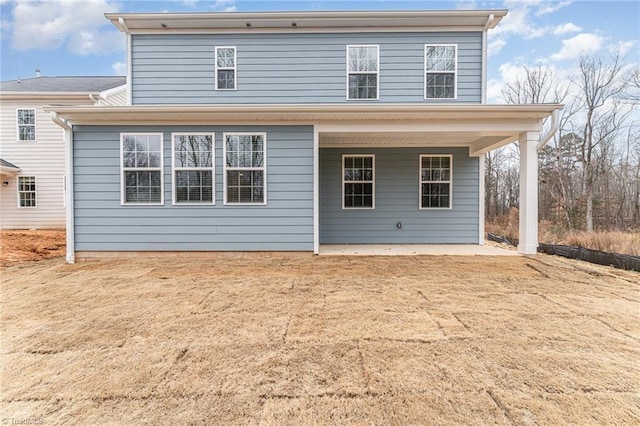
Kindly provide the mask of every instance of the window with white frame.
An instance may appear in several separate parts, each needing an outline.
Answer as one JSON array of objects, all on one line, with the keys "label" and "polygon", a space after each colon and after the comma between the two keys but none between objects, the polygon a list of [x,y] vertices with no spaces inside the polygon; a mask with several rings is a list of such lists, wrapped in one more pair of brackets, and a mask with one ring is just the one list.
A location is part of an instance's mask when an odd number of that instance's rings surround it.
[{"label": "window with white frame", "polygon": [[144,134],[121,134],[121,143],[122,161],[121,165],[122,195],[122,204],[163,204],[163,137],[162,133]]},{"label": "window with white frame", "polygon": [[18,141],[36,141],[36,113],[35,109],[17,109],[17,125]]},{"label": "window with white frame", "polygon": [[213,196],[214,180],[214,134],[196,134],[173,134],[173,204],[192,204],[197,203],[214,204],[215,200]]},{"label": "window with white frame", "polygon": [[236,90],[236,47],[215,47],[216,63],[216,90]]},{"label": "window with white frame", "polygon": [[225,171],[224,194],[225,204],[266,204],[266,133],[258,134],[224,134],[224,165]]},{"label": "window with white frame", "polygon": [[452,155],[420,155],[420,208],[424,209],[439,208],[451,208],[452,194]]},{"label": "window with white frame", "polygon": [[18,176],[18,197],[19,207],[36,207],[36,178],[33,176]]},{"label": "window with white frame", "polygon": [[370,45],[358,46],[352,45],[347,47],[347,67],[348,73],[347,80],[347,99],[352,100],[373,100],[378,99],[378,92],[379,86],[378,82],[379,74],[379,46],[375,45]]},{"label": "window with white frame", "polygon": [[452,99],[456,98],[457,51],[457,45],[425,45],[425,99]]},{"label": "window with white frame", "polygon": [[375,207],[375,155],[357,155],[343,155],[342,159],[343,191],[343,208],[348,209],[366,209]]}]

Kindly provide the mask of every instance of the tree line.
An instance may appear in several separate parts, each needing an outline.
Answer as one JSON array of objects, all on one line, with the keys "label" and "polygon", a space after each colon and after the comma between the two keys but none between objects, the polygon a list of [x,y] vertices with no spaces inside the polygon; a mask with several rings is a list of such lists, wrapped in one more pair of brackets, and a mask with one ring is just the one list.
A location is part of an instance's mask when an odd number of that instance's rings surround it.
[{"label": "tree line", "polygon": [[[546,66],[524,67],[522,74],[502,88],[502,95],[506,102],[514,104],[559,103],[566,105],[560,113],[559,132],[539,153],[539,217],[569,230],[640,230],[640,73],[637,64],[627,65],[621,54],[617,53],[582,56],[569,79],[560,79],[554,69]],[[485,154],[485,217],[490,221],[507,214],[511,208],[519,206],[519,150],[517,144]]]}]

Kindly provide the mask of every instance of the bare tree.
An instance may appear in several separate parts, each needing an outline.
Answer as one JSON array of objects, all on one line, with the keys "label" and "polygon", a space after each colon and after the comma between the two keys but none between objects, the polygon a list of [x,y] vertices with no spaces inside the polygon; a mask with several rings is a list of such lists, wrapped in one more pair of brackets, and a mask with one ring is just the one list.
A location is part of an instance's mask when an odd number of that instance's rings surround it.
[{"label": "bare tree", "polygon": [[596,164],[596,149],[599,145],[608,141],[614,136],[625,117],[620,107],[616,102],[616,98],[624,92],[628,84],[622,73],[622,63],[619,53],[609,57],[604,55],[584,56],[579,60],[577,76],[571,81],[579,91],[578,102],[584,112],[583,140],[579,154],[579,159],[583,168],[583,176],[582,183],[585,200],[585,229],[590,232],[594,230],[593,219],[594,191]]}]

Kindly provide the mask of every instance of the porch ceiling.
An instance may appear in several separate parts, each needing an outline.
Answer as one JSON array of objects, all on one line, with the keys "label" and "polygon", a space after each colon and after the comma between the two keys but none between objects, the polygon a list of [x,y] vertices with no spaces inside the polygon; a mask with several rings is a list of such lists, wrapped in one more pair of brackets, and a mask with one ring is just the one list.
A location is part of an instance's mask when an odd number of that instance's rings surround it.
[{"label": "porch ceiling", "polygon": [[327,148],[332,147],[403,147],[426,146],[466,147],[475,146],[491,146],[495,144],[504,144],[512,142],[518,137],[514,134],[506,132],[490,135],[485,132],[359,132],[355,133],[341,132],[324,132],[319,135],[319,146]]}]

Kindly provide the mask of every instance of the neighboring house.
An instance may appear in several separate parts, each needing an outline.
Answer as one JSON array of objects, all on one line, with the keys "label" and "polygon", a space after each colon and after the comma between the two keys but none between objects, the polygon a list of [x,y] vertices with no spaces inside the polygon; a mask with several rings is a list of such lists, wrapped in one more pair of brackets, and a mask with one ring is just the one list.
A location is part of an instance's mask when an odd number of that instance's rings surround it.
[{"label": "neighboring house", "polygon": [[490,150],[520,140],[521,161],[521,253],[535,253],[537,244],[537,151],[543,119],[556,116],[561,105],[486,105],[486,33],[506,15],[505,10],[472,11],[106,14],[127,37],[129,105],[114,107],[48,107],[66,132],[70,161],[69,178],[74,184],[67,198],[70,205],[67,259],[128,251],[319,251],[320,244],[339,243],[483,243],[483,155]]},{"label": "neighboring house", "polygon": [[66,105],[126,105],[125,77],[38,77],[0,83],[0,121],[2,130],[0,138],[0,157],[3,161],[0,170],[0,229],[48,228],[65,228],[65,205],[64,196],[65,168],[63,131],[51,119],[49,113],[44,111],[42,106],[47,104]]}]

